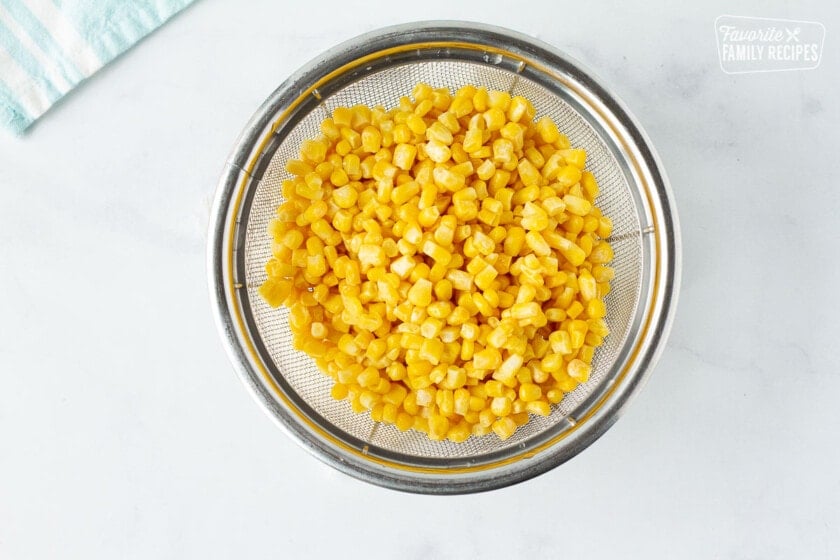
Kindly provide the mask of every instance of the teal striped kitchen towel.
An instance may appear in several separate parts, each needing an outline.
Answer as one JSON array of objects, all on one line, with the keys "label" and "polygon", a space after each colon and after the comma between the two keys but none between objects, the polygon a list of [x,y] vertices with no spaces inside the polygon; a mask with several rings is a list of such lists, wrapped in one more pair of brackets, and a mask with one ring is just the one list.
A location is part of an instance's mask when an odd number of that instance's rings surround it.
[{"label": "teal striped kitchen towel", "polygon": [[0,0],[0,123],[12,132],[21,133],[69,91],[192,2],[194,0]]}]

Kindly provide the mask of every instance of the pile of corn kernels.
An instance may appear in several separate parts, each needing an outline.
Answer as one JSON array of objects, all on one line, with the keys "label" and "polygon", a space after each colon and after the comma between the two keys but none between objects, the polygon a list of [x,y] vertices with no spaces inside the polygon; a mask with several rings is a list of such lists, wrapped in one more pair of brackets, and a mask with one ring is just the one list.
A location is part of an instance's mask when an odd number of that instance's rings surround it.
[{"label": "pile of corn kernels", "polygon": [[585,168],[586,152],[573,148],[548,116],[534,122],[535,109],[526,98],[467,85],[454,93],[419,83],[395,108],[339,107],[321,125],[322,137],[303,142],[299,160],[289,160],[287,170],[295,177],[282,183],[283,202],[270,226],[274,257],[266,264],[267,278],[259,292],[271,306],[287,306],[295,348],[312,356],[321,370],[335,381],[330,394],[337,399],[348,399],[355,412],[369,411],[373,420],[422,431],[432,439],[459,442],[491,432],[505,440],[533,414],[545,416],[569,392],[589,378],[594,351],[608,334],[604,300],[614,273],[608,265],[614,254],[607,240],[613,223],[593,204],[598,194],[596,179]]}]

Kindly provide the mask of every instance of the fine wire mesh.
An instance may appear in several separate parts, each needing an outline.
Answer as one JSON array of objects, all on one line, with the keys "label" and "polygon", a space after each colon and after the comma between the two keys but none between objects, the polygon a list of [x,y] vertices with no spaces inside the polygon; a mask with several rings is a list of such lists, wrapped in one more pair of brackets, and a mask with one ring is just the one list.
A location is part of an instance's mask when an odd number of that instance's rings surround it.
[{"label": "fine wire mesh", "polygon": [[[606,378],[629,333],[641,290],[643,260],[639,214],[628,184],[614,156],[585,118],[555,94],[525,77],[491,65],[451,60],[432,60],[391,67],[365,76],[322,101],[322,105],[305,116],[280,143],[258,185],[248,213],[242,219],[246,227],[245,252],[246,284],[253,317],[258,333],[278,371],[303,400],[328,422],[354,437],[392,452],[427,458],[445,458],[469,461],[485,454],[521,445],[530,437],[562,422]],[[282,201],[281,182],[291,177],[285,170],[285,161],[296,158],[302,140],[320,135],[319,123],[336,107],[360,104],[394,107],[402,95],[407,95],[418,81],[453,90],[465,84],[483,85],[489,89],[505,90],[527,97],[537,110],[537,117],[549,115],[569,138],[573,146],[586,149],[587,167],[595,176],[601,189],[596,203],[614,224],[611,240],[615,255],[612,264],[616,273],[605,301],[608,313],[605,319],[611,332],[595,353],[590,380],[567,395],[548,417],[534,416],[508,440],[502,442],[493,434],[469,438],[466,442],[432,441],[426,435],[412,430],[401,432],[395,426],[373,422],[368,413],[353,413],[347,401],[336,401],[329,396],[332,380],[318,370],[311,358],[292,348],[287,309],[270,308],[256,291],[266,278],[264,266],[272,254],[268,225]]]}]

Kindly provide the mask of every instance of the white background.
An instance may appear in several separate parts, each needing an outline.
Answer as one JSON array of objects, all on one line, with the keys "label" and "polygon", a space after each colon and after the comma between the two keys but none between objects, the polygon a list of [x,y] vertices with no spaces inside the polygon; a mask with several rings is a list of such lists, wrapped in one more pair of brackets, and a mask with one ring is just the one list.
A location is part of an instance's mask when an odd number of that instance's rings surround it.
[{"label": "white background", "polygon": [[[836,57],[840,17],[836,2],[706,3],[677,8],[677,3],[503,2],[382,2],[368,8],[353,2],[201,1],[69,96],[24,137],[0,136],[0,558],[298,558],[319,556],[372,558],[831,558],[840,550],[840,362],[838,314],[840,67]],[[530,482],[488,494],[446,498],[406,495],[357,482],[324,466],[290,441],[252,401],[229,365],[211,319],[204,260],[209,203],[233,140],[259,104],[290,72],[336,43],[385,24],[432,18],[474,19],[509,26],[549,42],[578,58],[615,89],[646,128],[670,175],[682,219],[684,259],[683,288],[673,332],[656,372],[621,420],[597,443],[567,464]],[[712,22],[722,13],[821,21],[827,29],[823,64],[814,71],[731,76],[719,69]]]}]

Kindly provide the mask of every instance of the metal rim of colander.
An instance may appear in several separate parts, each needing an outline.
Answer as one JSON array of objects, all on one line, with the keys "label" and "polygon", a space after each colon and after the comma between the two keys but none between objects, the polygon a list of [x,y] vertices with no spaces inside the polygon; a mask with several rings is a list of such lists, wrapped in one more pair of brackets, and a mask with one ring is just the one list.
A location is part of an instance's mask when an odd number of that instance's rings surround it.
[{"label": "metal rim of colander", "polygon": [[[674,315],[680,280],[680,245],[678,221],[670,187],[658,157],[644,132],[622,103],[577,62],[546,43],[507,29],[469,22],[436,21],[402,24],[367,33],[332,48],[294,73],[263,103],[239,137],[220,180],[212,210],[208,244],[208,274],[215,319],[230,358],[247,388],[277,424],[319,459],[345,473],[368,482],[403,491],[434,494],[468,493],[503,487],[537,476],[570,459],[600,437],[617,419],[631,397],[643,384],[663,349]],[[273,366],[249,318],[243,270],[246,209],[273,152],[288,132],[325,97],[370,73],[411,61],[450,59],[495,65],[524,76],[556,92],[560,88],[582,108],[616,149],[635,196],[642,227],[639,236],[653,263],[645,268],[633,329],[602,387],[581,403],[563,426],[558,425],[489,461],[458,459],[423,461],[371,447],[331,426],[283,383],[282,374],[272,375]]]}]

